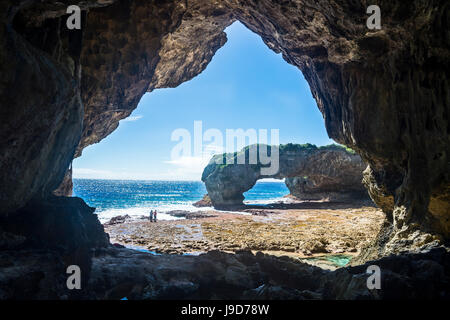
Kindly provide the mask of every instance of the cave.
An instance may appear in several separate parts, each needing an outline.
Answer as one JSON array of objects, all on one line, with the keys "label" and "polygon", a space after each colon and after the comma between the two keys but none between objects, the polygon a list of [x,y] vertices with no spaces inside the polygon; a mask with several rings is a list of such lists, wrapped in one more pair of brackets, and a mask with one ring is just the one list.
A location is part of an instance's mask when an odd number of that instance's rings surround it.
[{"label": "cave", "polygon": [[[0,298],[78,298],[115,299],[125,296],[139,298],[215,298],[205,287],[205,279],[193,271],[200,267],[219,288],[230,288],[221,297],[261,298],[271,294],[269,289],[257,295],[253,290],[261,277],[277,277],[276,265],[294,275],[295,279],[277,278],[278,286],[296,286],[294,296],[329,298],[447,297],[449,258],[446,247],[450,235],[449,120],[449,4],[437,1],[405,3],[401,1],[378,1],[382,14],[382,29],[367,29],[366,1],[217,1],[213,0],[163,1],[114,0],[104,1],[74,1],[82,10],[81,29],[69,30],[66,26],[66,2],[6,0],[1,3],[1,80],[0,179],[1,254],[5,265],[0,291]],[[226,41],[225,28],[237,20],[261,37],[267,46],[302,71],[321,112],[330,138],[356,151],[367,164],[363,180],[371,199],[385,212],[385,221],[377,238],[360,257],[361,264],[373,259],[391,275],[384,278],[382,291],[357,290],[352,280],[354,275],[365,273],[364,265],[330,273],[261,255],[242,253],[232,256],[216,252],[200,257],[177,257],[173,267],[190,279],[174,288],[167,279],[156,281],[151,276],[155,257],[140,258],[138,254],[111,247],[107,236],[90,208],[80,199],[54,196],[54,192],[70,174],[70,164],[87,146],[100,141],[117,128],[118,122],[131,114],[144,93],[159,88],[174,87],[191,79],[205,69],[215,53]],[[89,283],[88,288],[75,292],[65,289],[65,268],[69,263],[84,266],[83,281]],[[243,281],[228,282],[220,277],[230,267],[237,269],[256,261],[260,263],[259,273]],[[21,266],[32,289],[25,289],[16,275],[7,272],[11,266]],[[101,265],[109,267],[110,282],[103,281]],[[212,261],[220,258],[220,270],[211,268]],[[417,278],[417,273],[426,278],[426,283]],[[166,257],[160,263],[170,264]]]}]

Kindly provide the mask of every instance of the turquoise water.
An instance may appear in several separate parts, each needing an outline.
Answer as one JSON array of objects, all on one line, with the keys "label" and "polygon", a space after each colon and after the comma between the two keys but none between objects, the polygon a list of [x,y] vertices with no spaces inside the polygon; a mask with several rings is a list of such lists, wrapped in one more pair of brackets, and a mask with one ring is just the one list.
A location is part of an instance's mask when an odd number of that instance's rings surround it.
[{"label": "turquoise water", "polygon": [[[187,210],[192,211],[211,209],[209,208],[195,208],[191,204],[201,199],[206,192],[206,189],[203,182],[197,181],[150,181],[114,180],[73,179],[74,196],[83,198],[88,205],[96,208],[96,212],[102,222],[106,221],[115,216],[128,214],[132,217],[139,217],[143,215],[147,216],[149,211],[153,209],[157,209],[159,214],[158,218],[164,220],[177,219],[164,213],[171,210]],[[265,204],[275,201],[280,198],[289,193],[288,189],[283,182],[270,182],[260,181],[253,188],[244,194],[246,203],[251,204]]]},{"label": "turquoise water", "polygon": [[350,262],[351,258],[351,256],[341,255],[335,255],[333,256],[327,256],[326,259],[332,263],[339,267],[342,267],[346,265]]},{"label": "turquoise water", "polygon": [[351,261],[352,257],[347,255],[338,254],[336,255],[326,255],[318,257],[308,258],[304,260],[326,261],[337,267],[343,267],[345,266]]}]

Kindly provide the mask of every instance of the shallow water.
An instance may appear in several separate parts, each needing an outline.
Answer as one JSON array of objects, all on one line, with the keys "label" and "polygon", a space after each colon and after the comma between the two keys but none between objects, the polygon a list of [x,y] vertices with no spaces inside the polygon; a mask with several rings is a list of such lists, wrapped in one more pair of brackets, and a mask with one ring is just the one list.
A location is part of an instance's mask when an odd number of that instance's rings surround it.
[{"label": "shallow water", "polygon": [[133,246],[127,245],[126,248],[142,252],[147,253],[154,255],[161,255],[161,254],[154,251],[151,251],[137,246]]},{"label": "shallow water", "polygon": [[306,258],[305,258],[301,260],[306,260],[314,262],[325,262],[330,264],[334,266],[335,267],[340,268],[345,266],[351,261],[352,257],[353,256],[347,255],[338,254],[336,255],[326,255],[318,257]]},{"label": "shallow water", "polygon": [[326,259],[332,263],[339,267],[343,267],[349,263],[352,257],[351,256],[341,255],[337,255],[333,256],[327,256]]}]

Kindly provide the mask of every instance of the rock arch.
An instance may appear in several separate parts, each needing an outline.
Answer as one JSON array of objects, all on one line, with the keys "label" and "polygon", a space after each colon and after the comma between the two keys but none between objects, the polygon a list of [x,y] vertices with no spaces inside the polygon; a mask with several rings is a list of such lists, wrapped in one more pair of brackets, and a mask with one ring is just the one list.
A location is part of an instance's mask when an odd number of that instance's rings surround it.
[{"label": "rock arch", "polygon": [[217,49],[226,42],[224,28],[237,19],[260,36],[270,49],[282,53],[284,59],[302,70],[323,115],[329,137],[357,151],[368,165],[364,179],[370,195],[386,214],[386,223],[378,242],[385,252],[403,247],[417,248],[434,240],[448,239],[450,235],[449,148],[449,107],[450,101],[448,23],[449,7],[446,2],[426,1],[408,3],[384,0],[377,2],[382,10],[382,29],[373,31],[366,29],[366,1],[314,1],[236,0],[138,1],[134,0],[76,1],[83,10],[82,30],[69,31],[65,28],[66,8],[63,2],[19,1],[7,0],[1,2],[0,9],[0,70],[3,78],[0,87],[2,127],[0,131],[0,211],[2,216],[11,215],[31,200],[48,198],[61,182],[73,157],[79,156],[86,145],[98,142],[116,128],[119,120],[129,115],[145,92],[162,87],[173,87],[195,76],[204,69]]},{"label": "rock arch", "polygon": [[[203,172],[202,180],[205,184],[211,203],[217,208],[226,208],[243,205],[244,198],[243,193],[251,189],[259,179],[268,178],[282,179],[286,177],[286,184],[292,194],[306,200],[316,200],[324,198],[331,198],[331,200],[338,200],[363,199],[367,192],[362,183],[362,173],[366,166],[359,156],[353,152],[336,145],[321,147],[309,144],[302,145],[288,144],[279,146],[279,159],[273,159],[279,162],[277,173],[267,176],[261,171],[262,163],[250,164],[249,151],[250,147],[245,148],[238,153],[218,155],[214,156]],[[245,155],[246,164],[240,164],[237,160],[240,155]],[[268,147],[265,145],[254,145],[254,150]],[[218,162],[215,160],[228,158],[232,160]]]}]

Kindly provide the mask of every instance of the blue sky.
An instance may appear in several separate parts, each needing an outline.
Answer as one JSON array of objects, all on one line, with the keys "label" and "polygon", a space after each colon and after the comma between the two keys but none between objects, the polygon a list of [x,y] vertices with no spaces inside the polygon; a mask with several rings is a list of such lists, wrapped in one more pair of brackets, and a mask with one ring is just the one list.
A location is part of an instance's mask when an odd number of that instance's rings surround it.
[{"label": "blue sky", "polygon": [[301,72],[283,60],[280,54],[276,54],[267,47],[259,37],[237,22],[226,29],[228,41],[215,55],[206,70],[192,80],[170,89],[159,89],[144,95],[136,109],[129,118],[121,121],[118,129],[99,143],[85,148],[82,157],[75,159],[73,163],[73,174],[75,178],[165,180],[200,180],[202,171],[208,160],[211,152],[221,150],[216,146],[208,148],[206,142],[202,143],[208,151],[199,156],[193,152],[175,159],[171,156],[173,148],[180,142],[170,140],[175,129],[184,128],[191,133],[191,146],[194,147],[194,121],[202,121],[203,132],[214,127],[224,134],[224,142],[226,129],[279,129],[279,143],[312,143],[318,145],[334,143],[327,135],[322,117],[311,94],[310,89]]}]

